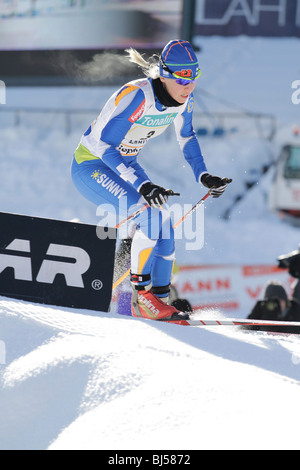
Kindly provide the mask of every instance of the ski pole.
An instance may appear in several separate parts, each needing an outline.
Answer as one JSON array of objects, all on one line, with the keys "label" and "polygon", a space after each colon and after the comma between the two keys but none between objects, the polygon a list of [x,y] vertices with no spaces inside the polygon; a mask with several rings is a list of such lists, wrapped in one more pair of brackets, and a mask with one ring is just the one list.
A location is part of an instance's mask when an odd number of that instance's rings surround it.
[{"label": "ski pole", "polygon": [[[148,204],[146,204],[143,206],[127,218],[125,219],[115,226],[116,230],[117,229],[123,225],[125,223],[134,218],[142,212],[150,207],[150,205]],[[166,190],[164,194],[168,196],[180,196],[180,193],[175,193],[173,190],[169,189],[167,190]]]},{"label": "ski pole", "polygon": [[[207,198],[211,195],[211,189],[207,194],[194,205],[191,210],[187,212],[173,227],[174,229],[178,227],[184,220],[194,212],[195,212],[198,207],[204,203]],[[126,279],[130,272],[130,268],[113,284],[112,289],[113,290]],[[131,218],[136,215],[138,215],[136,212],[134,215],[129,217]],[[122,225],[127,219],[126,220],[120,223],[119,226]],[[144,210],[147,208],[147,206],[143,206],[145,207],[141,209]]]},{"label": "ski pole", "polygon": [[[215,188],[211,188],[207,194],[190,209],[173,227],[174,229],[178,226],[189,216],[194,212],[196,211],[198,207],[204,203],[206,199],[210,196],[212,191]],[[224,178],[224,179],[226,182],[226,184],[230,184],[232,181],[232,179]]]},{"label": "ski pole", "polygon": [[300,322],[284,321],[259,320],[249,319],[242,320],[238,319],[222,319],[218,320],[194,319],[190,319],[188,320],[160,320],[170,323],[175,323],[180,325],[193,326],[247,326],[252,327],[256,326],[275,327],[298,327],[300,333]]},{"label": "ski pole", "polygon": [[192,207],[180,220],[175,223],[173,227],[174,229],[178,227],[182,222],[194,212],[198,209],[198,207],[204,203],[207,198],[211,195],[211,189],[207,194]]},{"label": "ski pole", "polygon": [[123,224],[127,222],[138,215],[145,210],[150,207],[147,203],[146,205],[145,205],[134,213],[127,218],[125,219],[115,226],[115,230],[116,229],[120,228]]}]

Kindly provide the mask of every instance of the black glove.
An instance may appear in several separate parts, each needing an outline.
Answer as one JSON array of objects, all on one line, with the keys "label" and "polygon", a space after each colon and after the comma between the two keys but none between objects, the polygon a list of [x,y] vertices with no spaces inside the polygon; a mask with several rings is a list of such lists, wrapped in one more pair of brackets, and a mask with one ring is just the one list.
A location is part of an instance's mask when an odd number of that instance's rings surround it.
[{"label": "black glove", "polygon": [[172,194],[173,192],[150,182],[146,182],[148,183],[143,184],[140,189],[139,192],[144,198],[147,202],[152,208],[158,208],[162,205],[168,201],[168,196]]},{"label": "black glove", "polygon": [[211,194],[213,198],[217,198],[221,196],[224,192],[227,187],[228,184],[232,182],[232,180],[227,178],[222,178],[205,173],[206,174],[203,174],[201,178],[201,182],[203,185],[211,190]]}]

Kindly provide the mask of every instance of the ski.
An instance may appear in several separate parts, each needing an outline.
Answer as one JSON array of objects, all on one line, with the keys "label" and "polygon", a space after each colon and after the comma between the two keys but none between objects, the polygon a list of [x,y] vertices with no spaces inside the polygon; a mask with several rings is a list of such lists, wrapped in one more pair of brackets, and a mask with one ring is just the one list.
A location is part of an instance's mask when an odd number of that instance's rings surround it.
[{"label": "ski", "polygon": [[299,327],[299,333],[300,331],[300,322],[275,321],[255,320],[226,319],[214,320],[190,319],[188,320],[160,320],[160,321],[168,323],[176,324],[186,326],[232,326],[255,326],[288,327]]}]

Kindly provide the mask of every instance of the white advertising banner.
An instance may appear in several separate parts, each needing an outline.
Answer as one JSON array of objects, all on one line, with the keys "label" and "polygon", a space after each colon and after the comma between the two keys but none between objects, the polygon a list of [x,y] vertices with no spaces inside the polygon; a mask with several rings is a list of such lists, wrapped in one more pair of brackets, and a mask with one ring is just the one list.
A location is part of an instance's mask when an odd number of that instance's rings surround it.
[{"label": "white advertising banner", "polygon": [[188,299],[194,309],[218,309],[228,316],[233,316],[243,318],[247,317],[258,300],[262,300],[265,286],[271,280],[281,282],[284,286],[289,297],[292,293],[292,289],[295,279],[291,278],[287,271],[272,265],[261,265],[243,266],[219,265],[217,266],[181,266],[175,284],[178,291],[179,297]]}]

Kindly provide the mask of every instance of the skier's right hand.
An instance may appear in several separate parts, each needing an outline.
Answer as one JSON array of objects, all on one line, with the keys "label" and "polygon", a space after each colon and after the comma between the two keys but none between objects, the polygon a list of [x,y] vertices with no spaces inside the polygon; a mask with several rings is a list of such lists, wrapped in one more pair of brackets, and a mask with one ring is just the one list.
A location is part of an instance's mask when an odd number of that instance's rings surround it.
[{"label": "skier's right hand", "polygon": [[169,190],[167,190],[164,188],[160,186],[154,184],[150,182],[147,182],[143,184],[139,190],[139,192],[144,198],[146,200],[150,207],[154,208],[158,208],[162,205],[168,201],[168,197],[170,194]]},{"label": "skier's right hand", "polygon": [[201,183],[206,187],[210,189],[210,192],[213,198],[217,198],[221,196],[224,192],[228,185],[228,184],[232,182],[232,180],[227,178],[221,178],[217,176],[214,176],[208,173],[204,173],[201,178]]}]

